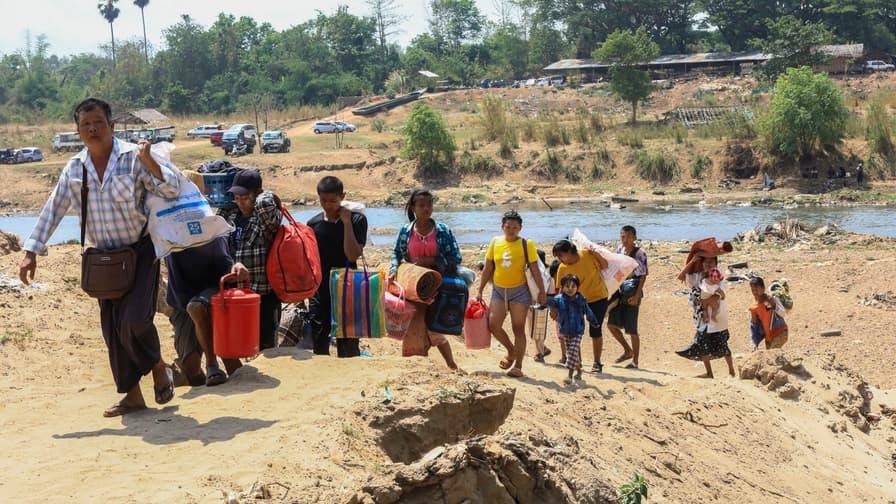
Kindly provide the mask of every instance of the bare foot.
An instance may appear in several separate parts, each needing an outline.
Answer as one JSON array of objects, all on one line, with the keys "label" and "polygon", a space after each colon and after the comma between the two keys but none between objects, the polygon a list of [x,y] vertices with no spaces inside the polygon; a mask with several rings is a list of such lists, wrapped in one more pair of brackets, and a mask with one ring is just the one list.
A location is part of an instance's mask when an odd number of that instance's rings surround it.
[{"label": "bare foot", "polygon": [[704,374],[697,376],[697,378],[708,379],[713,379],[714,377],[714,375],[710,373],[704,373]]}]

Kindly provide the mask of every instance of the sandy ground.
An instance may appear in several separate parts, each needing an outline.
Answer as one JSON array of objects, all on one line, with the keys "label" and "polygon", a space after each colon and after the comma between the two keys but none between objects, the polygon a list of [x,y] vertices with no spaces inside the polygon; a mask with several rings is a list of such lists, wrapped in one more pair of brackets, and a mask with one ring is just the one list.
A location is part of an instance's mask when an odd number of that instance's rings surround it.
[{"label": "sandy ground", "polygon": [[[894,502],[896,442],[892,418],[885,416],[864,434],[840,408],[858,374],[870,383],[875,396],[870,410],[896,406],[896,377],[892,372],[892,357],[896,352],[896,310],[860,304],[860,298],[891,289],[895,241],[866,237],[841,237],[830,246],[818,241],[795,246],[743,245],[724,262],[748,261],[750,269],[769,278],[788,277],[797,305],[787,318],[792,332],[788,350],[805,357],[813,379],[804,381],[801,398],[786,400],[750,381],[726,377],[723,361],[715,361],[716,381],[699,380],[702,365],[681,359],[672,352],[691,341],[690,313],[673,277],[682,260],[679,243],[644,244],[651,258],[651,273],[642,310],[642,370],[629,370],[610,364],[621,348],[607,337],[604,375],[587,375],[583,386],[563,388],[564,368],[526,362],[527,379],[513,380],[497,373],[501,350],[467,351],[459,340],[451,341],[459,363],[478,382],[497,382],[517,388],[514,408],[499,433],[548,436],[575,446],[592,461],[587,477],[599,478],[616,488],[636,470],[649,478],[652,502]],[[58,245],[38,263],[38,289],[0,288],[0,427],[7,456],[0,460],[0,502],[221,502],[226,491],[245,492],[257,481],[266,482],[277,500],[290,487],[286,502],[346,502],[371,474],[379,474],[389,463],[353,412],[359,405],[382,400],[384,385],[390,384],[398,398],[411,386],[438,394],[445,367],[435,350],[426,358],[401,358],[397,341],[367,341],[373,357],[357,359],[314,358],[306,351],[285,348],[264,352],[220,388],[177,388],[177,397],[168,405],[123,418],[104,419],[100,412],[117,399],[100,333],[97,306],[78,289],[78,248]],[[748,358],[747,308],[752,302],[746,283],[729,287],[731,341],[737,366]],[[166,360],[173,358],[172,330],[166,318],[156,317]],[[16,275],[19,253],[0,258],[2,273]],[[842,329],[840,337],[820,337],[821,330]],[[152,398],[151,380],[143,380],[144,394]],[[469,261],[478,261],[477,252],[466,251]],[[377,250],[374,262],[386,256]]]}]

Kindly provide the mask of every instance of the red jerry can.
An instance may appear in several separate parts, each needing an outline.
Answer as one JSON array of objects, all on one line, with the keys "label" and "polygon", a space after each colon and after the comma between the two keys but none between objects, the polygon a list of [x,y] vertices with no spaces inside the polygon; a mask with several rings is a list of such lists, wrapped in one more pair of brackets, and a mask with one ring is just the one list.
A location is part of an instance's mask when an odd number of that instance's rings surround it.
[{"label": "red jerry can", "polygon": [[219,293],[214,295],[211,300],[214,348],[216,355],[223,358],[247,358],[255,356],[259,351],[259,340],[260,310],[261,296],[248,288],[223,288],[226,281],[238,279],[235,274],[228,274],[221,278]]}]

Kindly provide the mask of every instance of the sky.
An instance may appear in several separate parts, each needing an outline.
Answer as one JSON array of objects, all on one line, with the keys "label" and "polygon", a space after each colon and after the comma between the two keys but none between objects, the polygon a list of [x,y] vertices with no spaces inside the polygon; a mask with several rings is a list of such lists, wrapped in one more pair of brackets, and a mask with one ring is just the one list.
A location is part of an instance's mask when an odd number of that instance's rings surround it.
[{"label": "sky", "polygon": [[[99,14],[96,0],[4,0],[2,9],[4,22],[0,35],[0,54],[21,51],[25,46],[26,33],[29,29],[33,38],[40,34],[47,35],[51,54],[64,55],[86,52],[99,52],[99,44],[108,43],[110,36],[109,25]],[[146,9],[147,37],[151,47],[160,48],[164,29],[180,21],[181,14],[188,14],[197,22],[207,27],[223,12],[239,17],[250,16],[260,22],[268,22],[278,31],[314,18],[318,9],[329,14],[336,10],[337,5],[346,5],[354,15],[366,15],[370,11],[363,0],[302,0],[296,1],[270,0],[151,0]],[[413,37],[427,30],[427,0],[398,0],[400,12],[409,17],[402,27],[403,32],[395,37],[400,44],[407,45]],[[140,11],[131,0],[120,0],[117,5],[121,12],[114,25],[116,40],[143,38]],[[495,8],[492,0],[476,0],[481,11],[491,17]]]}]

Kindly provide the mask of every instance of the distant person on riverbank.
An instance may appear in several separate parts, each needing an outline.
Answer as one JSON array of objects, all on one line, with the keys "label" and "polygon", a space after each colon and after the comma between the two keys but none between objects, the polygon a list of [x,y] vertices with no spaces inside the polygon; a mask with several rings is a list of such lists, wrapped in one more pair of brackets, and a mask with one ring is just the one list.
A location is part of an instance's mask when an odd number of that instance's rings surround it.
[{"label": "distant person on riverbank", "polygon": [[718,260],[716,256],[705,257],[701,255],[695,255],[680,273],[679,278],[684,277],[687,284],[690,288],[689,299],[693,312],[693,318],[696,329],[695,337],[691,344],[686,348],[676,352],[679,356],[692,360],[703,361],[706,372],[700,378],[714,378],[710,359],[724,358],[728,366],[730,376],[734,376],[733,360],[728,344],[730,336],[728,329],[727,302],[720,298],[718,312],[715,320],[707,320],[704,314],[709,301],[701,298],[701,283],[711,270],[718,267]]},{"label": "distant person on riverbank", "polygon": [[759,344],[764,342],[766,349],[781,348],[788,340],[788,327],[784,319],[785,308],[779,299],[768,294],[764,280],[760,277],[755,277],[750,280],[750,287],[756,304],[749,309],[751,317],[750,327],[752,348],[753,352],[757,349]]},{"label": "distant person on riverbank", "polygon": [[[611,308],[608,313],[607,328],[618,342],[623,346],[624,353],[614,361],[619,364],[629,359],[633,360],[626,368],[637,369],[639,365],[640,345],[640,338],[638,328],[639,311],[644,295],[644,288],[649,271],[647,254],[643,249],[635,245],[637,238],[637,232],[635,227],[627,225],[620,230],[620,244],[617,249],[617,253],[627,255],[637,261],[638,265],[621,287],[613,296],[610,301]],[[623,332],[631,338],[631,345],[625,340]]]},{"label": "distant person on riverbank", "polygon": [[[460,249],[452,232],[447,225],[432,218],[434,207],[434,196],[429,190],[420,189],[413,191],[405,207],[409,221],[399,231],[391,260],[390,281],[394,281],[399,266],[403,263],[409,263],[437,271],[444,277],[458,277],[458,268],[462,261]],[[438,297],[446,294],[439,293],[433,303],[429,305],[414,303],[416,307],[415,317],[403,339],[405,349],[412,347],[418,352],[427,353],[429,348],[433,346],[437,347],[449,368],[455,371],[458,367],[454,360],[449,340],[446,336],[433,330],[426,323],[428,311],[437,309],[441,304]]]},{"label": "distant person on riverbank", "polygon": [[[214,349],[212,320],[210,310],[212,296],[218,292],[221,278],[229,273],[245,276],[245,266],[234,262],[229,252],[227,238],[219,238],[200,246],[172,253],[165,258],[168,275],[166,302],[175,311],[169,318],[174,330],[174,343],[181,368],[191,386],[215,386],[226,382],[228,376],[241,366],[239,359],[222,359],[227,373],[220,369]],[[206,372],[202,373],[201,362],[203,354],[206,359]]]},{"label": "distant person on riverbank", "polygon": [[260,171],[253,169],[243,169],[236,174],[229,192],[233,194],[236,207],[219,209],[218,214],[226,219],[234,229],[229,238],[228,242],[231,255],[236,262],[246,266],[236,271],[241,280],[248,281],[249,288],[261,296],[259,338],[260,350],[276,347],[276,335],[279,324],[282,305],[268,280],[266,271],[267,255],[282,221],[281,201],[274,193],[264,190]]},{"label": "distant person on riverbank", "polygon": [[[354,212],[343,206],[345,191],[342,181],[338,177],[327,176],[318,181],[317,190],[320,204],[323,211],[310,219],[307,224],[314,231],[318,244],[322,275],[321,284],[317,292],[309,301],[309,313],[312,331],[313,351],[315,355],[329,355],[331,324],[330,271],[334,268],[357,267],[356,261],[362,256],[367,237],[368,225],[366,217],[361,212]],[[359,340],[353,338],[337,339],[337,357],[360,357]]]},{"label": "distant person on riverbank", "polygon": [[864,169],[863,162],[859,161],[856,168],[856,177],[857,185],[861,187],[864,183]]},{"label": "distant person on riverbank", "polygon": [[[152,372],[156,403],[166,405],[174,396],[173,374],[162,358],[158,333],[154,323],[156,297],[159,281],[159,265],[147,230],[147,217],[143,202],[148,191],[167,199],[179,195],[178,179],[173,164],[151,157],[149,141],[142,141],[137,145],[118,140],[113,135],[113,125],[109,103],[90,97],[75,107],[73,115],[77,130],[85,148],[68,162],[42,211],[29,239],[23,244],[26,252],[20,267],[20,279],[26,284],[33,281],[36,269],[36,255],[46,255],[48,242],[62,219],[71,208],[81,209],[82,226],[88,242],[100,250],[112,250],[130,247],[135,253],[135,276],[127,293],[115,299],[99,299],[101,327],[117,391],[126,396],[103,412],[106,417],[120,416],[146,407],[139,383],[142,376]],[[86,202],[82,197],[83,189],[87,189]]]},{"label": "distant person on riverbank", "polygon": [[600,272],[608,267],[608,261],[597,252],[587,251],[580,253],[575,245],[570,240],[560,240],[553,247],[553,255],[562,262],[558,268],[555,282],[568,275],[574,275],[579,279],[580,285],[579,290],[600,323],[589,326],[589,335],[592,341],[593,355],[593,360],[592,372],[600,374],[603,370],[602,357],[603,343],[602,325],[608,308],[609,301],[607,287]]},{"label": "distant person on riverbank", "polygon": [[581,351],[581,343],[585,329],[584,320],[588,320],[592,327],[598,326],[602,323],[595,315],[586,301],[585,297],[578,291],[580,283],[578,278],[573,274],[567,274],[560,279],[561,293],[549,299],[547,303],[552,315],[559,322],[559,338],[565,343],[566,351],[566,366],[568,370],[568,376],[563,382],[568,385],[572,385],[575,371],[575,380],[582,380]]},{"label": "distant person on riverbank", "polygon": [[[520,237],[523,221],[521,216],[515,211],[510,210],[502,216],[503,236],[495,237],[490,241],[486,254],[486,263],[481,278],[477,298],[481,302],[485,286],[492,282],[493,287],[490,305],[489,324],[490,330],[507,351],[507,355],[498,365],[503,369],[508,370],[508,376],[519,378],[523,376],[522,367],[525,356],[527,340],[525,327],[529,309],[534,302],[541,304],[546,302],[546,287],[537,266],[538,257],[535,243]],[[533,299],[528,286],[526,276],[526,268],[533,274],[538,290],[537,299]],[[502,327],[509,311],[515,340],[512,342]]]}]

